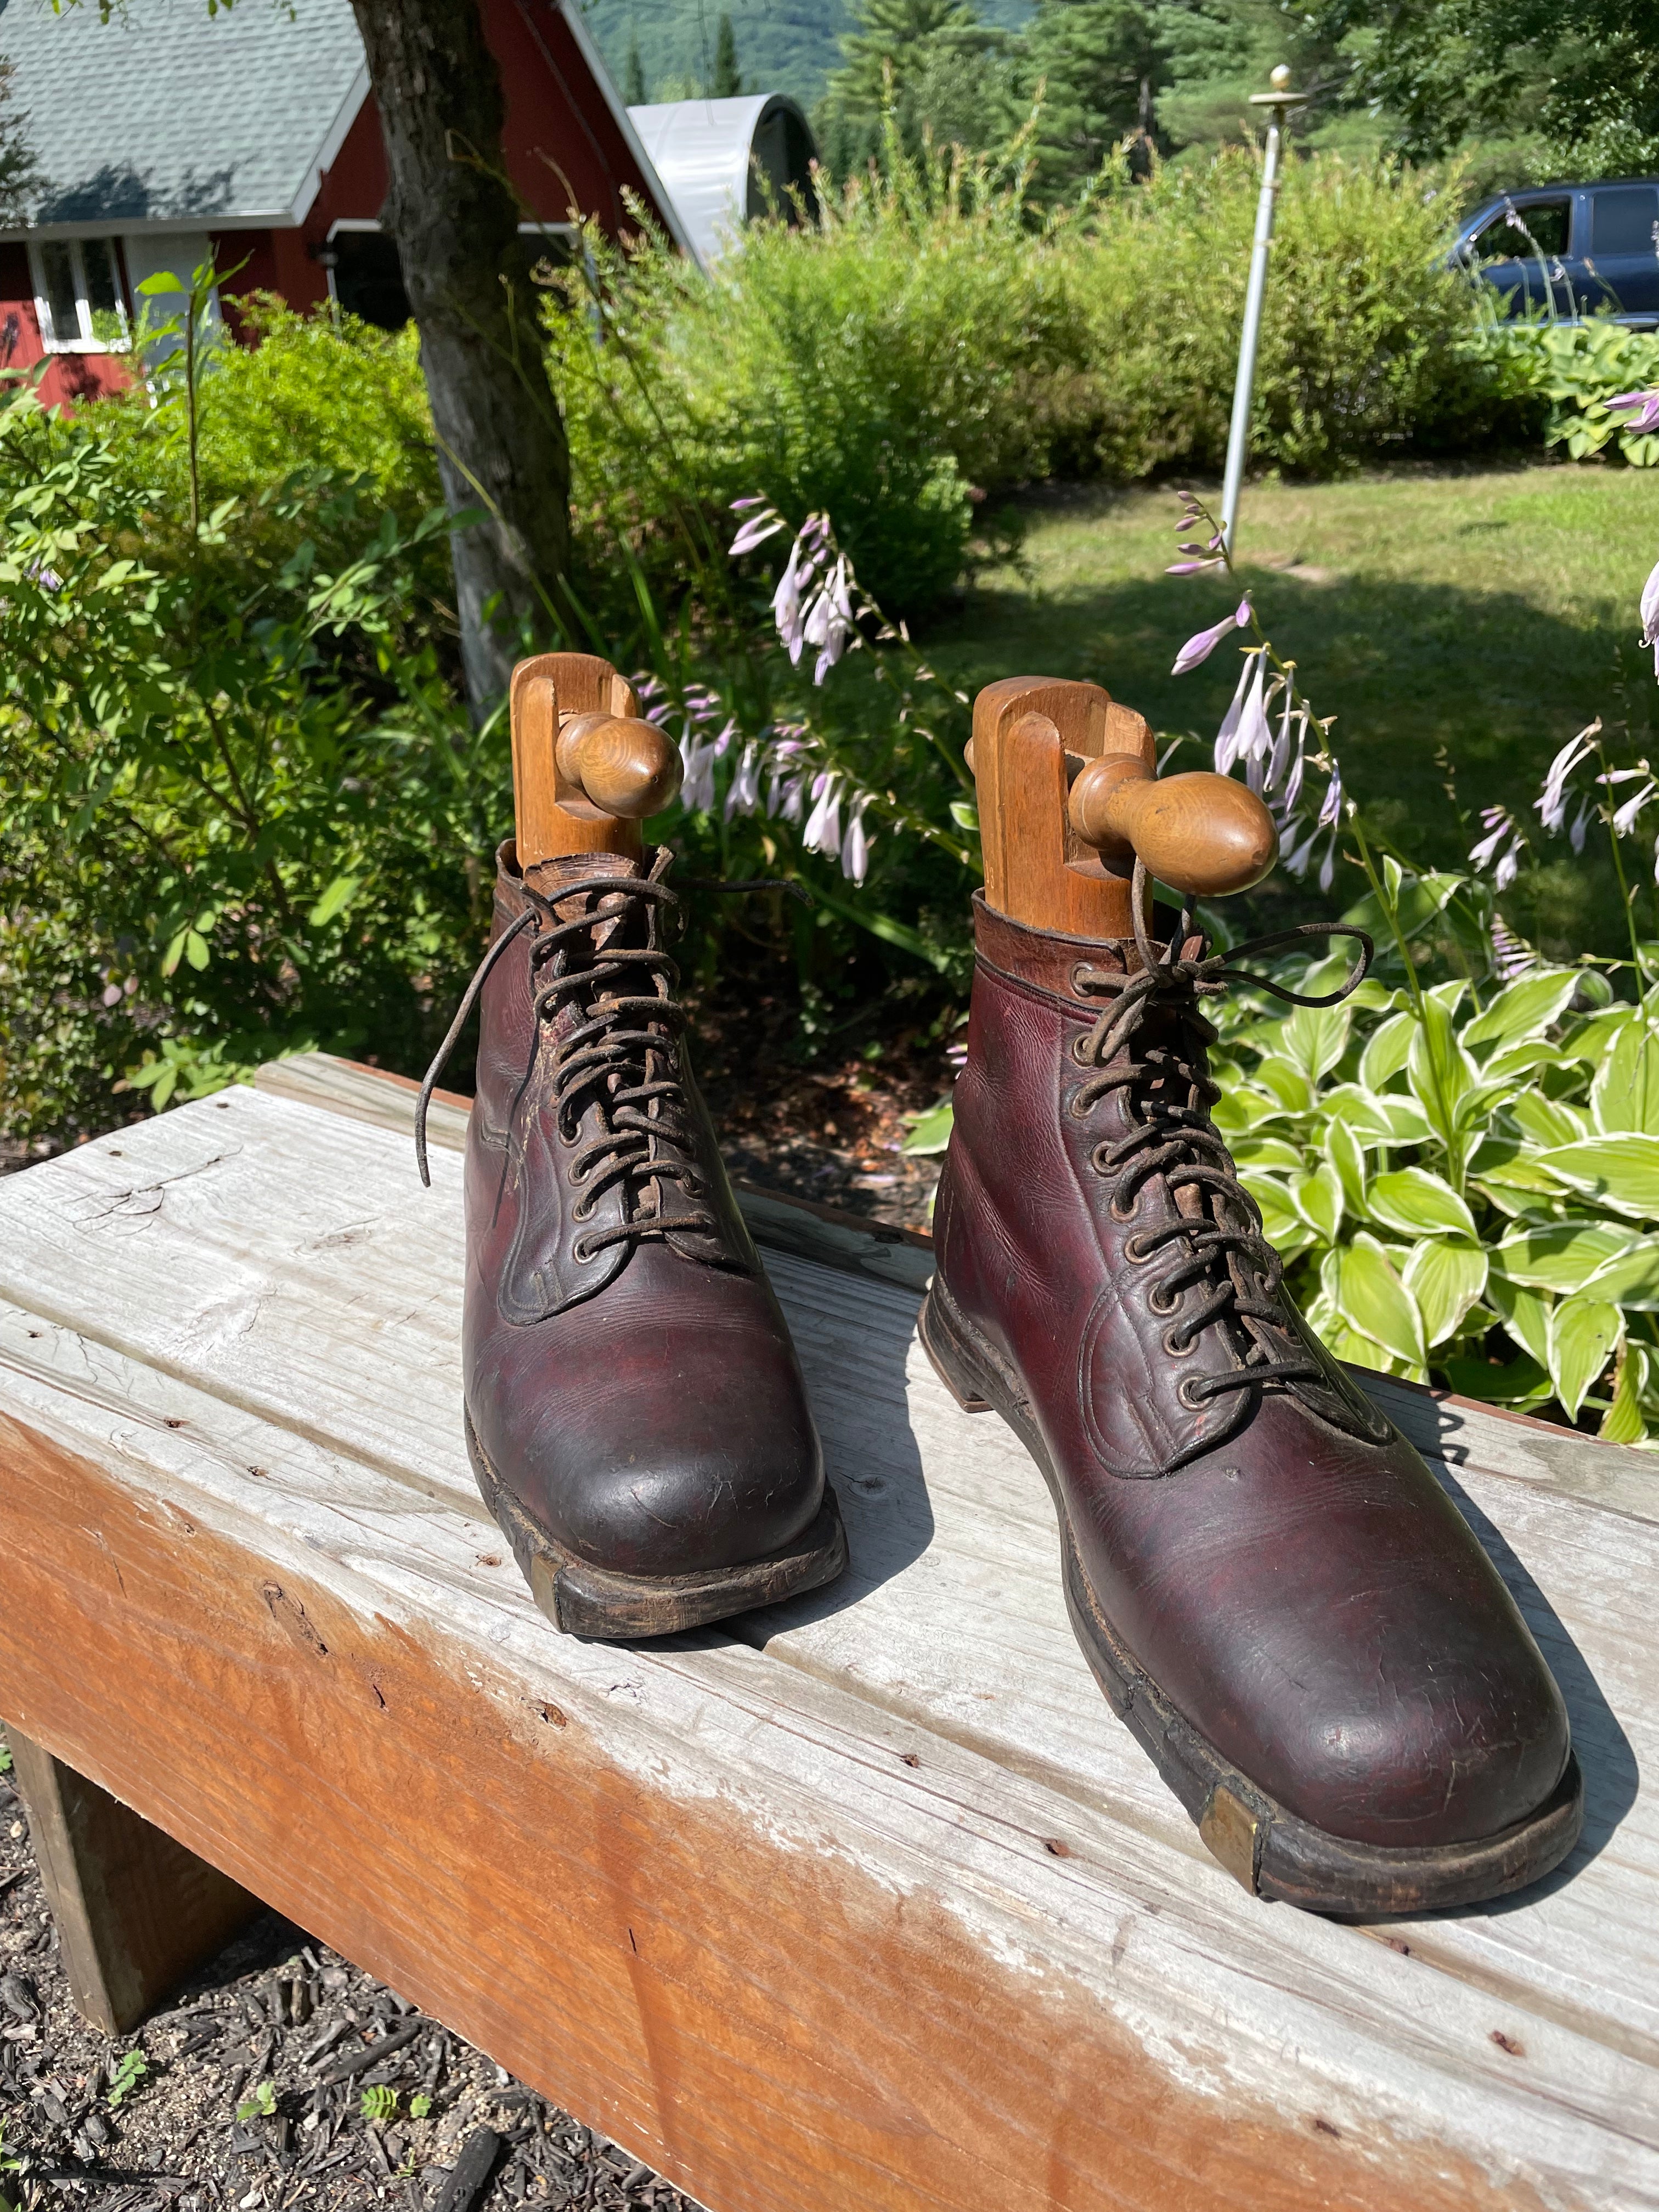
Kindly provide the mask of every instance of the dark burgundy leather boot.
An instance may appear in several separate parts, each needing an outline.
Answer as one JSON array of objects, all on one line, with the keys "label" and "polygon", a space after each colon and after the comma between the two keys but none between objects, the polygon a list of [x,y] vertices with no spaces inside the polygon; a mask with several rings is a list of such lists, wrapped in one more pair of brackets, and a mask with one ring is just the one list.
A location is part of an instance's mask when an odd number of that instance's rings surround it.
[{"label": "dark burgundy leather boot", "polygon": [[1002,1414],[1042,1469],[1059,1508],[1066,1601],[1096,1677],[1226,1867],[1255,1893],[1327,1911],[1363,1916],[1462,1904],[1520,1887],[1555,1867],[1578,1837],[1583,1793],[1560,1693],[1498,1573],[1425,1465],[1322,1347],[1280,1287],[1280,1264],[1212,1125],[1200,990],[1216,988],[1223,963],[1186,937],[1148,969],[1133,942],[1097,942],[1026,927],[980,899],[968,1058],[936,1209],[937,1270],[921,1320],[926,1348],[960,1403]]},{"label": "dark burgundy leather boot", "polygon": [[451,1030],[451,1042],[482,991],[477,1098],[468,1130],[464,1365],[467,1442],[478,1484],[543,1611],[562,1631],[611,1640],[665,1634],[765,1604],[833,1579],[847,1563],[844,1534],[787,1327],[735,1204],[690,1067],[662,931],[668,853],[638,862],[599,854],[543,863],[526,883],[509,842],[498,856],[495,939]]}]

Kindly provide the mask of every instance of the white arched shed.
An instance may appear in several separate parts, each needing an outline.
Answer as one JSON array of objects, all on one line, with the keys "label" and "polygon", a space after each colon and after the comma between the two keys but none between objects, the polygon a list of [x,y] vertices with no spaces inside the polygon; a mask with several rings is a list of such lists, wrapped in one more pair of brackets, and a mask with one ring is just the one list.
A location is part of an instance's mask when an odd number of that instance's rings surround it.
[{"label": "white arched shed", "polygon": [[804,112],[787,95],[774,94],[633,106],[627,111],[645,152],[670,198],[698,257],[707,264],[720,252],[724,236],[739,222],[769,211],[768,185],[776,205],[787,210],[789,187],[798,188],[809,209],[812,202],[810,167],[817,151]]}]

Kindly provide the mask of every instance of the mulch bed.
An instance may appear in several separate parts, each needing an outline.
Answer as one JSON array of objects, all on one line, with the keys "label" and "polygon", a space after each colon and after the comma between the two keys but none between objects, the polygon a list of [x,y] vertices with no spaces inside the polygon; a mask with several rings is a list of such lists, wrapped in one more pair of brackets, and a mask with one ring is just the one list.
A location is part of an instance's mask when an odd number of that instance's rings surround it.
[{"label": "mulch bed", "polygon": [[[697,2212],[693,2201],[349,1962],[274,1914],[263,1915],[134,2034],[109,2040],[76,2014],[28,1845],[24,1813],[8,1778],[0,1775],[0,2197],[21,2212],[514,2212],[520,2205],[615,2212],[626,2206]],[[393,2106],[382,2119],[365,2116],[365,2092],[372,2106]]]}]

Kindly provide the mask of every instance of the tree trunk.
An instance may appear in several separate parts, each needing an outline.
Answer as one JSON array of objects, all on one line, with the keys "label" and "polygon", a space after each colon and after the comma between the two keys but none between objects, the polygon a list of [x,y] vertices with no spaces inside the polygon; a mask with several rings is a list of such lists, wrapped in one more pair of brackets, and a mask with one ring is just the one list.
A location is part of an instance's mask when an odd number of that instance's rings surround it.
[{"label": "tree trunk", "polygon": [[451,537],[467,690],[475,714],[507,689],[512,662],[528,642],[544,642],[562,605],[569,549],[569,457],[564,427],[549,381],[531,271],[531,242],[519,236],[519,202],[506,179],[502,142],[504,105],[497,64],[486,42],[478,0],[352,0],[380,117],[391,182],[385,217],[399,250],[436,431],[441,476],[449,511],[484,507],[489,519]]}]

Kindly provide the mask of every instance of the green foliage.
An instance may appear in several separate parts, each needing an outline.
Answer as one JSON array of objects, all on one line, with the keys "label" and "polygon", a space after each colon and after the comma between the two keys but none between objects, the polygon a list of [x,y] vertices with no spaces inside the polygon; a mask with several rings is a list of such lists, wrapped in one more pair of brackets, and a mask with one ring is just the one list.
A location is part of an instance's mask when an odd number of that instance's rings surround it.
[{"label": "green foliage", "polygon": [[[1501,380],[1480,349],[1476,307],[1465,279],[1437,265],[1447,215],[1441,199],[1407,171],[1318,155],[1285,171],[1255,390],[1251,453],[1260,463],[1316,475],[1393,452],[1477,443],[1502,428]],[[1260,174],[1252,154],[1225,151],[1204,168],[1168,167],[1103,205],[1075,264],[1074,283],[1088,358],[1079,380],[1060,391],[1052,428],[1057,447],[1078,447],[1109,476],[1133,477],[1170,464],[1218,471],[1223,459]]]},{"label": "green foliage", "polygon": [[425,2092],[418,2092],[410,2097],[409,2111],[410,2117],[417,2120],[428,2118],[433,2108],[433,2098]]},{"label": "green foliage", "polygon": [[[874,597],[907,619],[938,603],[959,579],[987,495],[1054,472],[1135,479],[1168,465],[1218,470],[1223,455],[1259,173],[1249,152],[1117,185],[1070,216],[1034,222],[1021,170],[952,155],[903,156],[895,142],[886,171],[825,196],[817,225],[750,224],[707,283],[658,245],[623,259],[594,237],[602,316],[580,270],[562,279],[549,307],[556,385],[566,405],[590,597],[607,629],[633,618],[624,541],[672,616],[692,568],[708,562],[708,517],[738,495],[761,493],[793,517],[826,511]],[[1285,179],[1255,399],[1254,452],[1264,464],[1319,475],[1388,455],[1522,434],[1533,413],[1514,410],[1515,377],[1487,346],[1467,281],[1439,266],[1445,201],[1406,173],[1324,155],[1291,165]]]},{"label": "green foliage", "polygon": [[744,88],[738,64],[736,40],[730,14],[723,11],[718,21],[713,73],[709,88],[709,98],[720,100],[741,96]]},{"label": "green foliage", "polygon": [[1659,334],[1633,331],[1608,319],[1594,319],[1581,324],[1501,324],[1489,333],[1485,344],[1508,371],[1517,391],[1530,393],[1548,403],[1543,434],[1547,445],[1562,447],[1573,460],[1615,453],[1633,467],[1659,465],[1659,434],[1632,431],[1630,412],[1608,412],[1607,400],[1640,388],[1659,386]]},{"label": "green foliage", "polygon": [[556,383],[566,407],[580,518],[605,543],[627,534],[666,595],[689,559],[705,561],[710,540],[684,527],[689,509],[723,509],[732,498],[759,491],[794,517],[826,510],[874,596],[901,613],[934,604],[957,580],[973,524],[973,488],[1042,470],[1047,447],[1031,434],[1029,387],[1069,345],[1063,265],[1026,227],[1020,199],[981,167],[941,162],[902,164],[895,179],[854,179],[810,228],[756,223],[707,283],[659,246],[624,261],[594,238],[605,312],[598,325],[580,276],[568,279],[550,315]]},{"label": "green foliage", "polygon": [[9,1747],[3,1741],[0,1741],[0,1774],[7,1774],[13,1771],[13,1759]]},{"label": "green foliage", "polygon": [[[1397,143],[1414,156],[1438,156],[1491,137],[1508,143],[1537,174],[1601,176],[1643,173],[1659,165],[1659,8],[1654,0],[1326,0],[1316,15],[1325,34],[1340,38],[1356,66],[1352,97],[1375,101],[1388,113]],[[1512,167],[1504,182],[1525,181]]]},{"label": "green foliage", "polygon": [[258,2084],[237,2106],[236,2116],[240,2121],[247,2122],[256,2118],[274,2117],[277,2110],[276,2094],[273,2081],[267,2080]]},{"label": "green foliage", "polygon": [[[430,997],[469,963],[482,914],[477,857],[505,817],[506,746],[499,727],[470,730],[453,700],[447,636],[425,587],[444,520],[371,511],[364,487],[319,464],[246,494],[222,490],[210,396],[241,372],[234,358],[193,380],[174,354],[155,377],[158,404],[87,406],[70,419],[46,414],[26,389],[0,409],[0,738],[4,750],[0,879],[3,1125],[14,1135],[58,1132],[106,1119],[109,1085],[122,1076],[156,1104],[208,1090],[276,1051],[327,1042],[404,1060],[417,1055],[427,1030]],[[326,361],[338,335],[312,325]],[[290,365],[304,352],[298,331],[288,334]]]},{"label": "green foliage", "polygon": [[[1370,983],[1344,1007],[1267,1012],[1235,1005],[1212,1062],[1223,1093],[1215,1111],[1299,1302],[1330,1348],[1353,1363],[1423,1379],[1431,1372],[1462,1391],[1523,1407],[1554,1401],[1571,1420],[1589,1407],[1603,1437],[1636,1443],[1659,1428],[1659,1264],[1654,1258],[1659,1197],[1659,994],[1638,1006],[1613,1001],[1595,970],[1534,969],[1510,981],[1456,978],[1419,995]],[[1472,887],[1455,881],[1452,896],[1469,903]]]},{"label": "green foliage", "polygon": [[395,2087],[386,2084],[374,2084],[362,2089],[360,2099],[360,2110],[364,2119],[375,2123],[388,2123],[396,2118],[399,2106],[399,2093]]},{"label": "green foliage", "polygon": [[106,2104],[111,2110],[119,2109],[133,2096],[149,2075],[149,2069],[143,2051],[135,2045],[124,2053],[112,2071],[106,2096]]}]

